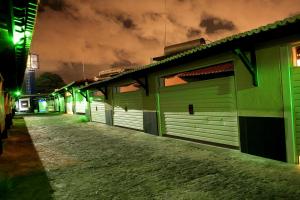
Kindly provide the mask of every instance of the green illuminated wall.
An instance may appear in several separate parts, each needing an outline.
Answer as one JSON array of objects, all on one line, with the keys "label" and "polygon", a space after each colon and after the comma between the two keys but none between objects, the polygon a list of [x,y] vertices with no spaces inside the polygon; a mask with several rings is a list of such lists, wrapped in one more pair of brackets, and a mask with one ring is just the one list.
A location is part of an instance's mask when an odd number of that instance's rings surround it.
[{"label": "green illuminated wall", "polygon": [[238,112],[239,116],[250,116],[273,117],[283,117],[282,84],[281,76],[280,55],[280,49],[278,45],[274,47],[270,47],[256,50],[257,65],[259,85],[258,87],[253,86],[252,81],[250,74],[245,67],[242,62],[238,59],[235,60],[235,73],[237,96],[237,102]]}]

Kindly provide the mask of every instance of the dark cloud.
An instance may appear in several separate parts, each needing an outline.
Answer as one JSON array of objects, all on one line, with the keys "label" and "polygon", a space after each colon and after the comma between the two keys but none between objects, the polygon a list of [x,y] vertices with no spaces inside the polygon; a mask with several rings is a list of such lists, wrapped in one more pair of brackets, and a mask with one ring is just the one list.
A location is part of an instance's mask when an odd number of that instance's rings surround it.
[{"label": "dark cloud", "polygon": [[176,16],[172,15],[167,15],[167,19],[173,24],[177,26],[181,26],[179,27],[183,26],[177,21]]},{"label": "dark cloud", "polygon": [[136,36],[138,40],[144,44],[151,45],[151,44],[154,45],[159,45],[160,41],[159,42],[158,38],[152,37],[145,37],[137,34]]},{"label": "dark cloud", "polygon": [[115,52],[114,53],[118,59],[122,60],[124,60],[122,59],[127,60],[130,56],[129,52],[124,51],[126,50],[121,49],[117,49],[113,51]]},{"label": "dark cloud", "polygon": [[40,3],[39,7],[39,11],[43,12],[44,10],[45,12],[45,8],[48,7],[53,10],[57,11],[61,11],[65,10],[68,6],[64,0],[41,0]]},{"label": "dark cloud", "polygon": [[202,19],[199,25],[200,27],[205,28],[205,32],[208,34],[213,34],[219,31],[231,31],[236,30],[236,26],[232,21],[209,15],[205,15]]},{"label": "dark cloud", "polygon": [[79,9],[76,7],[69,6],[68,9],[65,9],[64,12],[67,16],[74,20],[79,21],[77,20],[81,20],[81,17],[79,15]]},{"label": "dark cloud", "polygon": [[107,66],[102,66],[91,64],[86,63],[84,66],[85,70],[83,75],[83,64],[78,62],[61,62],[60,66],[58,67],[57,71],[53,71],[56,73],[60,75],[64,80],[67,83],[71,82],[71,81],[83,79],[84,75],[86,79],[87,78],[92,78],[99,74],[99,72],[105,68],[106,67],[107,69]]},{"label": "dark cloud", "polygon": [[191,38],[200,37],[201,31],[201,30],[191,27],[190,27],[187,32],[186,36],[189,38]]},{"label": "dark cloud", "polygon": [[111,65],[112,68],[117,67],[130,67],[138,65],[136,64],[138,63],[134,63],[128,60],[124,59],[122,60],[120,60],[113,63]]},{"label": "dark cloud", "polygon": [[123,14],[119,14],[121,15],[117,15],[116,18],[117,22],[119,22],[122,26],[123,28],[128,29],[135,29],[136,27],[136,25],[131,17]]}]

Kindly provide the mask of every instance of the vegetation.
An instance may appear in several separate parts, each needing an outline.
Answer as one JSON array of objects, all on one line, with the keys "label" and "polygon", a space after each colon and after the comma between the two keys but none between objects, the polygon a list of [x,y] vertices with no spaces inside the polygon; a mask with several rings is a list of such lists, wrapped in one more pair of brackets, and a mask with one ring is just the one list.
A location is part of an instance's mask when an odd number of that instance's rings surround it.
[{"label": "vegetation", "polygon": [[54,91],[54,89],[60,88],[64,86],[65,84],[65,83],[61,77],[57,74],[49,72],[45,72],[38,77],[36,81],[36,93],[50,93]]}]

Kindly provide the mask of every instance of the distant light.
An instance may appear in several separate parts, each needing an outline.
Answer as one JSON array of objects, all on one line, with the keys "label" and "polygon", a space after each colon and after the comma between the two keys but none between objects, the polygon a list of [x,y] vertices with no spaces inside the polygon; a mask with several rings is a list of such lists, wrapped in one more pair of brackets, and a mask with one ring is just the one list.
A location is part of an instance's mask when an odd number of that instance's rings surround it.
[{"label": "distant light", "polygon": [[15,90],[14,95],[18,97],[19,95],[20,97],[21,93],[20,91],[16,91]]}]

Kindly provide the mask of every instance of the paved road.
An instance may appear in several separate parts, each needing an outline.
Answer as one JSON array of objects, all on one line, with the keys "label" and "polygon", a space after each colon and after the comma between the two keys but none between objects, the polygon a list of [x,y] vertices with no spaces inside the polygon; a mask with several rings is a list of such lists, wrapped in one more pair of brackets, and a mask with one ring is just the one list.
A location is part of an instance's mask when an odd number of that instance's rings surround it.
[{"label": "paved road", "polygon": [[0,199],[88,199],[226,199],[300,199],[300,167],[244,154],[237,151],[214,147],[168,138],[152,136],[136,131],[113,127],[97,123],[86,123],[83,116],[59,115],[38,115],[32,116],[18,117],[6,143],[4,155],[0,159]]}]

